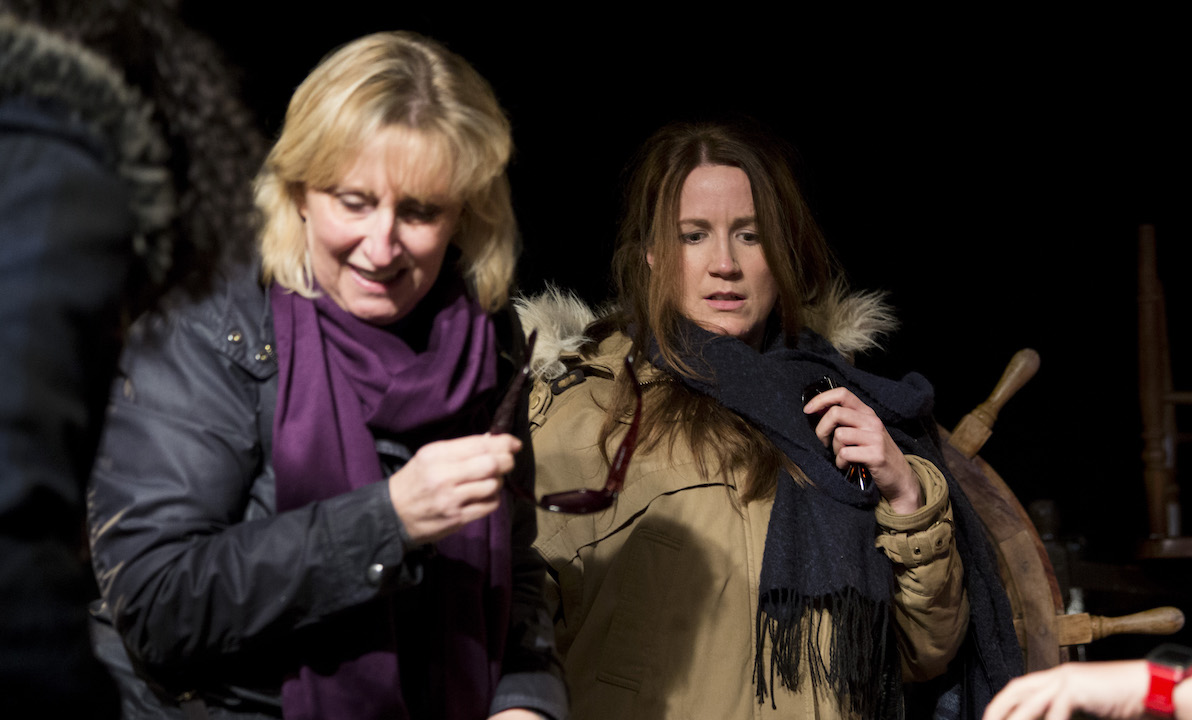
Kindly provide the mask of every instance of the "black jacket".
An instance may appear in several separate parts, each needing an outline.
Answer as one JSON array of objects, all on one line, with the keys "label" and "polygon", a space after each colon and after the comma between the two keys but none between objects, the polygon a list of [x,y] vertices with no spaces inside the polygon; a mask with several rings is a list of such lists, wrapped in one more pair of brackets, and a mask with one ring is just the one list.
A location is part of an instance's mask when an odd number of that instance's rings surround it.
[{"label": "black jacket", "polygon": [[[383,482],[281,514],[275,514],[271,440],[277,385],[270,307],[254,267],[232,270],[211,296],[135,324],[122,360],[87,502],[93,562],[105,603],[96,617],[113,620],[139,671],[170,698],[197,691],[215,714],[226,707],[236,714],[280,714],[278,691],[285,674],[304,653],[315,659],[327,642],[351,643],[354,633],[369,631],[363,622],[370,601],[418,583],[428,548],[413,545],[405,534]],[[532,707],[556,718],[565,716],[565,695],[553,651],[553,630],[541,601],[542,565],[530,547],[536,533],[533,508],[517,507],[514,522],[514,604],[504,672],[493,708]],[[128,679],[130,666],[108,633],[97,651]],[[155,699],[142,691],[125,706],[152,705]],[[520,337],[520,333],[498,321],[500,337]],[[508,376],[512,364],[501,361],[501,376]]]}]

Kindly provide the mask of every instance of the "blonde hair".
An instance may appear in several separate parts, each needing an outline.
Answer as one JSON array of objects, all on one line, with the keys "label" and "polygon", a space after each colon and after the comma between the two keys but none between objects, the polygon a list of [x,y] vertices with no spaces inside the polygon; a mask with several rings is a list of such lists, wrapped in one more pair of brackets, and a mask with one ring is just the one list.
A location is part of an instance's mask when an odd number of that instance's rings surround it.
[{"label": "blonde hair", "polygon": [[410,131],[395,133],[404,144],[420,144],[423,156],[450,176],[446,193],[463,204],[462,217],[452,242],[460,249],[460,270],[473,286],[480,304],[491,312],[506,304],[518,249],[517,234],[505,169],[512,151],[511,128],[488,83],[469,64],[434,41],[409,32],[385,32],[359,38],[328,55],[299,86],[289,104],[282,132],[256,179],[255,200],[262,217],[261,250],[264,277],[308,298],[317,295],[299,210],[306,189],[334,186],[369,139],[390,128]]}]

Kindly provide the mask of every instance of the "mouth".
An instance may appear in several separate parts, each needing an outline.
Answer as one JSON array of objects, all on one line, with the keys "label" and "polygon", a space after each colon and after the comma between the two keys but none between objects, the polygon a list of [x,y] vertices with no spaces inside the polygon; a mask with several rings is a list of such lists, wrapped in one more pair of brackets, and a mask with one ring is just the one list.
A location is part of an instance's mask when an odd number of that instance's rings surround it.
[{"label": "mouth", "polygon": [[349,267],[356,276],[367,283],[373,283],[383,285],[389,285],[399,278],[405,271],[404,267],[393,266],[377,270],[367,270],[351,264]]},{"label": "mouth", "polygon": [[708,305],[714,309],[722,311],[730,311],[740,309],[744,304],[746,299],[745,296],[734,292],[729,291],[727,292],[718,292],[707,295],[704,298]]}]

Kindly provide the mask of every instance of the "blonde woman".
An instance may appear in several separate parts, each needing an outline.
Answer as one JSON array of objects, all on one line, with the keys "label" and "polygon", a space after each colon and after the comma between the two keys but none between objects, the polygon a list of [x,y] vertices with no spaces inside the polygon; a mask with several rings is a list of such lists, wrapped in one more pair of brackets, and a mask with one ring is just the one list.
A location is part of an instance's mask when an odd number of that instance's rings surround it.
[{"label": "blonde woman", "polygon": [[532,509],[505,497],[502,476],[533,471],[516,460],[524,442],[515,434],[487,434],[492,407],[519,351],[520,333],[504,312],[515,256],[515,231],[505,171],[511,148],[510,129],[488,85],[468,64],[433,41],[408,33],[381,33],[356,40],[327,57],[297,89],[281,134],[257,180],[256,200],[263,217],[260,268],[231,269],[212,295],[137,328],[122,361],[108,426],[91,483],[89,507],[94,563],[105,602],[100,627],[100,652],[122,678],[127,716],[179,714],[200,703],[211,716],[310,718],[559,718],[565,714],[565,697],[541,603],[542,568],[529,549],[535,530]]}]

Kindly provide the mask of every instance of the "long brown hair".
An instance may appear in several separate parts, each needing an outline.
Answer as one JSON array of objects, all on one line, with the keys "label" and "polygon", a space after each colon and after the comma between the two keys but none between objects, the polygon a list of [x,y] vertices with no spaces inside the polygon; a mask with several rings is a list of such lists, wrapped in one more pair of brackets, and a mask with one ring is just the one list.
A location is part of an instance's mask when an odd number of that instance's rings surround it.
[{"label": "long brown hair", "polygon": [[[792,344],[806,321],[805,311],[841,282],[837,264],[811,214],[791,170],[789,147],[749,121],[726,123],[675,123],[658,130],[640,149],[626,193],[624,214],[613,261],[617,313],[590,329],[588,335],[599,339],[616,330],[631,331],[635,347],[641,352],[653,337],[666,364],[682,374],[693,372],[682,359],[687,353],[679,332],[683,318],[679,209],[681,191],[690,172],[700,165],[721,165],[739,168],[749,177],[760,239],[768,266],[779,288],[779,298],[767,324],[765,344],[779,337]],[[743,501],[771,494],[779,469],[784,467],[798,479],[802,474],[753,426],[709,397],[692,392],[678,382],[653,384],[648,390],[638,445],[645,452],[665,441],[671,453],[680,435],[690,446],[703,479],[709,479],[708,457],[718,461],[720,472],[726,479],[734,468],[744,472],[746,483],[740,495]],[[602,448],[621,425],[618,420],[629,411],[634,394],[626,375],[621,375],[599,436]],[[653,268],[646,260],[647,251],[653,254]]]}]

